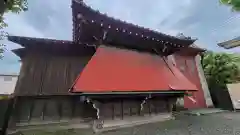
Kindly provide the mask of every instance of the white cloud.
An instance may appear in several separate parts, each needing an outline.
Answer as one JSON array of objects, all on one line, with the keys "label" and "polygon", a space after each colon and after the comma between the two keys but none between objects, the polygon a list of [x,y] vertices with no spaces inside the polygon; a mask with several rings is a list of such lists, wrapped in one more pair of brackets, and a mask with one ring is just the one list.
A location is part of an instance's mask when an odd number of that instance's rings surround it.
[{"label": "white cloud", "polygon": [[184,0],[180,1],[172,0],[152,0],[151,2],[144,0],[114,0],[116,1],[109,0],[105,0],[101,1],[97,0],[89,0],[85,2],[93,8],[101,11],[99,12],[106,13],[110,16],[112,16],[119,19],[142,26],[153,29],[154,30],[160,30],[164,32],[175,31],[175,30],[171,28],[166,28],[169,26],[159,26],[162,21],[163,21],[171,15],[176,14],[177,15],[173,18],[169,18],[173,20],[178,20],[175,18],[181,18],[185,12],[191,4],[191,0]]},{"label": "white cloud", "polygon": [[42,33],[27,23],[26,22],[23,18],[22,14],[16,15],[18,14],[14,14],[10,13],[8,14],[6,14],[5,17],[6,19],[5,20],[8,25],[8,27],[4,30],[6,31],[10,34],[22,36],[31,36],[40,37],[44,37],[43,33]]},{"label": "white cloud", "polygon": [[[149,1],[143,0],[85,0],[87,4],[91,6],[95,9],[99,9],[102,12],[119,19],[155,30],[168,34],[175,35],[180,32],[182,32],[186,35],[196,37],[200,40],[196,41],[200,46],[214,50],[220,51],[224,50],[215,45],[222,40],[232,38],[240,35],[240,30],[238,30],[240,22],[239,19],[232,20],[228,25],[218,28],[215,34],[211,30],[220,25],[229,18],[237,14],[230,11],[229,7],[221,6],[219,5],[218,0],[154,0]],[[6,21],[10,26],[5,30],[13,35],[37,37],[43,37],[60,39],[71,40],[72,34],[71,0],[52,0],[48,1],[44,0],[29,0],[29,11],[17,15],[13,14],[5,14]],[[18,63],[16,57],[8,51],[4,60],[4,62],[0,60],[0,71],[15,70]],[[8,43],[8,49],[12,49],[18,46],[12,43]],[[5,65],[12,65],[12,68],[9,68]]]},{"label": "white cloud", "polygon": [[[25,36],[43,38],[47,38],[66,39],[71,40],[71,32],[72,28],[71,15],[71,9],[69,1],[61,0],[55,0],[47,1],[38,0],[34,1],[29,1],[29,10],[26,12],[18,14],[13,14],[11,13],[5,14],[5,20],[9,26],[5,29],[10,35]],[[18,73],[20,67],[19,58],[10,51],[13,49],[19,48],[20,46],[11,42],[7,41],[0,41],[7,45],[3,60],[0,60],[0,73]]]}]

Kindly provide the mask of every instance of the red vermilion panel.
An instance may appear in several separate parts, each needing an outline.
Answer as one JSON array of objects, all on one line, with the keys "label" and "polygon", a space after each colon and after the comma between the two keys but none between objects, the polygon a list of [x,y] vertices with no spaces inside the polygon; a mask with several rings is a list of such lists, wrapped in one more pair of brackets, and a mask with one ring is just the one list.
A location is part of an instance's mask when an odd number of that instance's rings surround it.
[{"label": "red vermilion panel", "polygon": [[192,82],[187,79],[184,75],[177,67],[172,64],[168,64],[168,65],[170,68],[176,79],[173,79],[171,80],[171,84],[176,84],[174,85],[170,85],[172,86],[171,88],[175,90],[181,89],[182,90],[198,90],[198,89]]},{"label": "red vermilion panel", "polygon": [[197,90],[195,86],[188,81],[176,68],[172,68],[171,67],[172,71],[161,57],[147,53],[142,53],[134,51],[103,46],[100,46],[94,55],[75,82],[72,92],[109,92],[116,91],[114,92],[139,91],[137,92],[146,91],[179,90]]}]

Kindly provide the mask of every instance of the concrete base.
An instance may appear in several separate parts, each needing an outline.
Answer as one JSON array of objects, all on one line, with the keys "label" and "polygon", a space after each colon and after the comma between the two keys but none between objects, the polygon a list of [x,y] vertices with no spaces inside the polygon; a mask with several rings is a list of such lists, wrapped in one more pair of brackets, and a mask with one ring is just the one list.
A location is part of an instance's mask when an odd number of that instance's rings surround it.
[{"label": "concrete base", "polygon": [[217,113],[226,112],[226,110],[224,110],[216,108],[206,108],[202,109],[196,109],[185,111],[184,110],[184,114],[188,115],[192,115],[197,116],[211,114]]},{"label": "concrete base", "polygon": [[123,120],[106,120],[105,119],[104,124],[102,129],[94,129],[95,132],[100,132],[114,130],[121,128],[131,127],[135,126],[140,125],[151,123],[154,123],[162,121],[174,119],[174,117],[169,113],[166,113],[162,114],[153,115],[149,116],[150,115],[143,116],[137,116],[126,118]]},{"label": "concrete base", "polygon": [[154,123],[167,120],[170,120],[174,118],[171,114],[172,113],[166,113],[162,114],[153,115],[149,116],[150,115],[143,116],[129,116],[129,118],[125,118],[124,120],[119,119],[111,120],[106,120],[105,119],[104,124],[102,129],[95,129],[91,126],[91,122],[83,122],[79,120],[67,121],[49,122],[39,123],[41,122],[27,123],[16,124],[18,125],[14,128],[16,129],[10,129],[6,132],[9,134],[13,134],[17,132],[21,132],[33,130],[55,131],[57,130],[66,129],[87,129],[91,130],[91,127],[94,131],[95,132],[102,132],[106,131],[115,130],[122,128],[129,127],[151,123]]},{"label": "concrete base", "polygon": [[7,132],[9,133],[7,134],[12,134],[17,132],[33,130],[39,130],[54,131],[62,129],[84,129],[91,128],[90,124],[86,122],[85,122],[81,119],[73,119],[75,120],[70,120],[52,121],[34,121],[27,123],[17,123],[15,128],[9,128]]}]

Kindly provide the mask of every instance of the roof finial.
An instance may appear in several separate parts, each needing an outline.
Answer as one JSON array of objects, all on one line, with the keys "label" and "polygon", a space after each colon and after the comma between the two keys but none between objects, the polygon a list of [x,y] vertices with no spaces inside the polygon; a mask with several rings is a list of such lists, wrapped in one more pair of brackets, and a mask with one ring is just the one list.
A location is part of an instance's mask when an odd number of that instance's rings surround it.
[{"label": "roof finial", "polygon": [[164,43],[164,46],[162,52],[166,52],[164,51],[168,48],[167,47]]},{"label": "roof finial", "polygon": [[80,4],[81,3],[84,1],[82,0],[72,0]]},{"label": "roof finial", "polygon": [[78,13],[77,16],[78,19],[82,19],[83,17],[84,16],[80,13]]},{"label": "roof finial", "polygon": [[101,39],[105,40],[107,35],[107,31],[104,31],[103,36],[103,38]]}]

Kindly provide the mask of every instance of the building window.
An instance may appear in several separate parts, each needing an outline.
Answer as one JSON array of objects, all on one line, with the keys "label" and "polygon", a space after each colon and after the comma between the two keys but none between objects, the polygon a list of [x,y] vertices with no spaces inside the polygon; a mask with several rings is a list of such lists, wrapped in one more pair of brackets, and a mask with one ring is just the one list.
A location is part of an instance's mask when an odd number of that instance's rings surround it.
[{"label": "building window", "polygon": [[4,81],[12,81],[12,77],[10,76],[4,76]]}]

